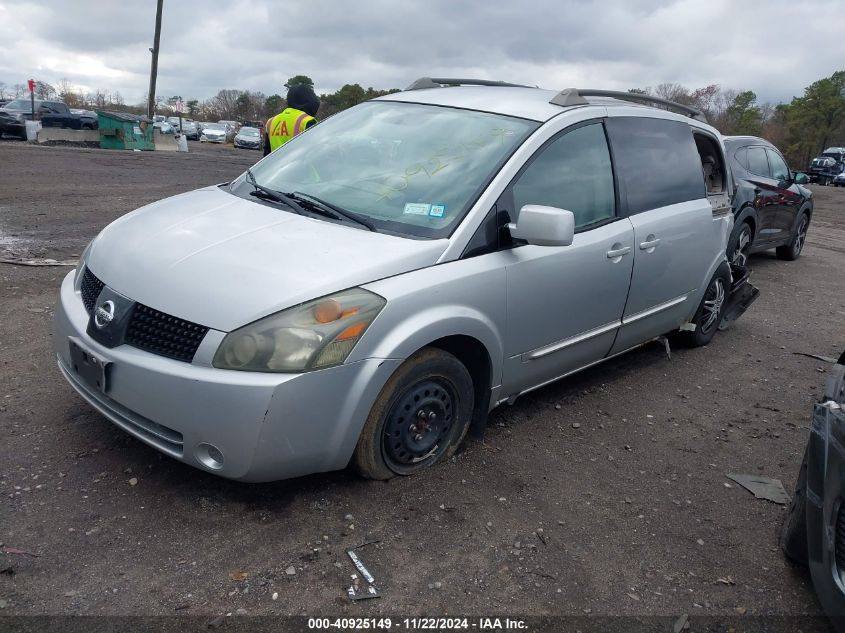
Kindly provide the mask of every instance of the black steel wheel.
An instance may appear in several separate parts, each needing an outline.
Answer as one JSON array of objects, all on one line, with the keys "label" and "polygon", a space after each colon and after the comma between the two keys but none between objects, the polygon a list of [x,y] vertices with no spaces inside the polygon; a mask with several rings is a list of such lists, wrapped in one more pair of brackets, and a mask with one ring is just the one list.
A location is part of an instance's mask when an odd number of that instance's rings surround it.
[{"label": "black steel wheel", "polygon": [[407,359],[388,381],[374,404],[358,440],[352,463],[363,476],[374,479],[388,479],[397,475],[409,475],[429,467],[454,454],[468,430],[474,406],[474,385],[466,367],[452,354],[436,348],[424,348]]},{"label": "black steel wheel", "polygon": [[445,452],[449,445],[450,438],[454,431],[453,422],[454,406],[457,399],[453,383],[434,378],[417,382],[406,389],[390,409],[385,422],[381,445],[382,455],[389,468],[398,474],[406,474],[410,470],[416,470],[420,463],[428,461],[434,462]]}]

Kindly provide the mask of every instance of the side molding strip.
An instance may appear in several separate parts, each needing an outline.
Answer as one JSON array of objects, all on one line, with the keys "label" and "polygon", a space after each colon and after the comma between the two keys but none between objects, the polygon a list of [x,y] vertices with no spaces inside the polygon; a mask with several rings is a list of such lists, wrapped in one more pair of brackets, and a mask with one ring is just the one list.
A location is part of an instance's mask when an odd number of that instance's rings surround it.
[{"label": "side molding strip", "polygon": [[524,362],[538,359],[571,346],[609,332],[621,326],[623,322],[618,320],[599,327],[537,349],[522,355],[521,360]]},{"label": "side molding strip", "polygon": [[684,302],[688,298],[691,293],[688,293],[681,296],[643,311],[629,316],[622,319],[622,326],[627,325],[665,310]]}]

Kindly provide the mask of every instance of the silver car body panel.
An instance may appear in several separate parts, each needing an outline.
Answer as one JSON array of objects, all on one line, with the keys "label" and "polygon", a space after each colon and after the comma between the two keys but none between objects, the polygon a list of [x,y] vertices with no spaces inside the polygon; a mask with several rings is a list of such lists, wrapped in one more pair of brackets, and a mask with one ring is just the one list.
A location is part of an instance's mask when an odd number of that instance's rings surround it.
[{"label": "silver car body panel", "polygon": [[[93,242],[86,263],[109,288],[154,309],[210,327],[191,364],[174,361],[124,345],[108,350],[86,335],[88,319],[72,272],[64,281],[56,317],[56,352],[68,381],[105,416],[140,439],[192,465],[235,479],[270,480],[344,467],[351,456],[368,413],[390,375],[414,352],[444,337],[469,337],[484,346],[490,361],[490,407],[673,330],[693,316],[709,279],[723,262],[732,215],[715,216],[706,198],[625,217],[576,234],[572,244],[564,247],[521,246],[464,259],[463,252],[490,210],[528,159],[553,136],[577,123],[616,116],[641,116],[679,120],[719,138],[711,127],[668,112],[600,98],[587,106],[563,108],[548,103],[554,91],[497,87],[491,101],[489,88],[441,88],[388,95],[386,100],[471,108],[545,121],[507,160],[448,239],[426,240],[369,232],[353,226],[303,216],[210,187],[148,205],[114,222]],[[341,366],[302,374],[256,373],[214,369],[211,361],[226,333],[285,308],[357,285],[386,298],[386,304]],[[70,373],[69,336],[114,365],[114,381],[107,395],[88,392]],[[197,447],[209,442],[227,455],[223,469],[213,470],[198,456]],[[181,435],[181,452],[164,444]]]},{"label": "silver car body panel", "polygon": [[494,255],[502,255],[507,272],[507,310],[506,355],[504,374],[504,394],[519,393],[554,376],[561,375],[606,355],[612,346],[617,331],[608,325],[621,320],[631,277],[632,256],[609,258],[606,252],[633,246],[633,231],[629,220],[625,218],[576,235],[571,246],[552,248],[529,245]]},{"label": "silver car body panel", "polygon": [[[343,468],[348,463],[364,421],[383,384],[402,362],[398,360],[371,359],[304,374],[280,374],[228,371],[170,360],[124,345],[109,350],[85,335],[88,318],[73,282],[73,271],[66,276],[61,288],[54,333],[59,367],[71,386],[89,403],[120,428],[166,454],[191,465],[228,478],[249,481],[268,481]],[[94,390],[73,376],[67,338],[78,338],[88,351],[113,364],[107,395]],[[200,457],[203,443],[220,448],[225,458],[221,469],[210,468]]]},{"label": "silver car body panel", "polygon": [[285,308],[333,292],[435,263],[446,247],[447,240],[411,240],[326,221],[322,218],[299,216],[285,209],[236,197],[216,187],[209,187],[159,201],[122,217],[106,227],[92,245],[87,264],[104,283],[121,294],[166,313],[226,332]]}]

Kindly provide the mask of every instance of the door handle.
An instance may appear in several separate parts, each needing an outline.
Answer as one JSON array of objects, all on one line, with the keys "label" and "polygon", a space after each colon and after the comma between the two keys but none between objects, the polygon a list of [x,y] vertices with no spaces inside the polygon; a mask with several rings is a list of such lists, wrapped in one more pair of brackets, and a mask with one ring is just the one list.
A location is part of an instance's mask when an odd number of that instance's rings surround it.
[{"label": "door handle", "polygon": [[607,259],[614,259],[622,256],[627,254],[632,250],[629,246],[624,247],[607,251]]},{"label": "door handle", "polygon": [[641,242],[638,247],[642,250],[647,250],[656,247],[661,241],[658,237],[648,241]]}]

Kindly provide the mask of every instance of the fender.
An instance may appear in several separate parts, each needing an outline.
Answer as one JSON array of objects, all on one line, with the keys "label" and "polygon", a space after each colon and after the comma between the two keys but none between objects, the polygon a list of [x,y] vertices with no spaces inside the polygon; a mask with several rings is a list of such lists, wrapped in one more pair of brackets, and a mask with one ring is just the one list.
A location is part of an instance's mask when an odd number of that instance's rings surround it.
[{"label": "fender", "polygon": [[[446,304],[420,311],[415,311],[403,315],[397,320],[398,314],[391,314],[385,321],[389,320],[392,324],[389,330],[373,332],[373,346],[365,352],[356,348],[356,358],[364,354],[371,358],[392,359],[405,360],[418,350],[435,341],[446,337],[460,335],[470,337],[480,342],[486,350],[491,363],[491,386],[499,385],[501,381],[504,352],[504,344],[502,334],[497,326],[489,317],[478,310],[467,305],[455,304]],[[378,330],[377,324],[382,314],[369,329]]]},{"label": "fender", "polygon": [[757,215],[756,210],[750,202],[747,202],[738,212],[734,214],[734,228],[738,227],[741,223],[750,218],[753,222],[754,228],[754,233],[753,238],[756,238],[756,233],[759,226],[759,221]]},{"label": "fender", "polygon": [[805,202],[800,208],[793,222],[791,230],[791,236],[796,231],[800,220],[803,214],[807,214],[810,221],[812,220],[813,210],[813,205],[809,202]]},{"label": "fender", "polygon": [[449,262],[399,275],[363,286],[387,299],[387,304],[370,326],[346,362],[368,358],[405,359],[421,348],[441,338],[459,335],[475,338],[486,349],[491,365],[491,387],[501,384],[505,344],[507,270],[501,261],[490,261],[506,258],[501,252]]}]

